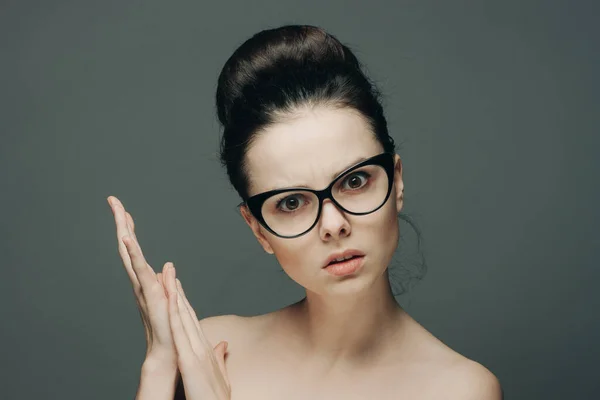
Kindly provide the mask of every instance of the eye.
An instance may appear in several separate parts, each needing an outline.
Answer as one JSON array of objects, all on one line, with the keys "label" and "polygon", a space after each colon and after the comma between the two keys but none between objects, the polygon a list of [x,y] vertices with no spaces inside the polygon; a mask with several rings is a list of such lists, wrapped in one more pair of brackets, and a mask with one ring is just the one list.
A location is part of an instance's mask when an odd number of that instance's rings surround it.
[{"label": "eye", "polygon": [[343,184],[349,183],[348,187],[350,190],[354,190],[359,189],[365,185],[368,181],[370,174],[369,174],[365,172],[355,172],[357,173],[353,173],[346,178],[344,180]]},{"label": "eye", "polygon": [[277,210],[280,210],[286,212],[292,212],[296,210],[301,207],[304,202],[304,196],[299,194],[295,194],[283,198],[276,202],[276,206]]}]

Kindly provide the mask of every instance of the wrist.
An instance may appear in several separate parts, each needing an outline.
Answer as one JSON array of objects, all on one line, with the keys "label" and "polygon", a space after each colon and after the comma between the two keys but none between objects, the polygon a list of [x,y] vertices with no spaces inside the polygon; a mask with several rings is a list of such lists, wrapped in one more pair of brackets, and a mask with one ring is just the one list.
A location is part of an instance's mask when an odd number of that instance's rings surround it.
[{"label": "wrist", "polygon": [[140,382],[135,400],[160,400],[173,399],[179,374],[177,366],[154,358],[146,358],[142,364]]},{"label": "wrist", "polygon": [[169,377],[176,375],[178,371],[178,367],[176,361],[171,360],[159,357],[154,357],[149,355],[145,359],[142,365],[141,372],[142,376],[146,376],[159,377],[163,375]]}]

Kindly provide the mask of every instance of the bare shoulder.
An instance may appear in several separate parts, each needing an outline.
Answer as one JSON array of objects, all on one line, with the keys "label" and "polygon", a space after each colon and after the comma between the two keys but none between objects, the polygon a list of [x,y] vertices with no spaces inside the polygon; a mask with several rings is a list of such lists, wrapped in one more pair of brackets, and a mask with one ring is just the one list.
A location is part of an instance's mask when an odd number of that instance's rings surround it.
[{"label": "bare shoulder", "polygon": [[432,371],[430,384],[435,398],[439,398],[463,400],[475,399],[484,400],[503,400],[503,392],[499,380],[491,371],[481,364],[464,356],[448,346],[413,319],[407,316],[407,323],[412,340],[408,341],[410,348],[415,350],[415,359],[419,360],[419,364],[424,361],[423,365],[427,366],[428,371]]},{"label": "bare shoulder", "polygon": [[228,342],[228,349],[232,349],[240,345],[253,339],[255,335],[258,325],[258,320],[254,317],[248,317],[231,314],[212,316],[200,319],[199,322],[202,330],[205,336],[212,345],[216,346],[219,342],[224,340]]},{"label": "bare shoulder", "polygon": [[487,400],[503,400],[503,391],[498,379],[491,371],[481,364],[473,360],[461,356],[461,360],[454,363],[448,368],[440,378],[444,382],[439,386],[444,388],[447,398],[452,399],[468,400],[472,399]]},{"label": "bare shoulder", "polygon": [[223,340],[231,341],[231,336],[235,334],[239,329],[243,322],[243,317],[232,314],[228,314],[226,315],[219,315],[206,317],[199,320],[202,331],[210,343],[214,346]]}]

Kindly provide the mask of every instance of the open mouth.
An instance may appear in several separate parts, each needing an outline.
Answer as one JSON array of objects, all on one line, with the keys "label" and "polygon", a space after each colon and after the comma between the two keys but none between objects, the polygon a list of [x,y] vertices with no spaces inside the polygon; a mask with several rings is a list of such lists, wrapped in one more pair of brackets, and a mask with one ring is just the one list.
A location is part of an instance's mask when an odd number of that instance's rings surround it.
[{"label": "open mouth", "polygon": [[335,260],[329,263],[328,265],[331,265],[343,263],[354,259],[357,258],[364,257],[362,256],[352,256],[351,258],[345,259],[341,261],[337,261]]}]

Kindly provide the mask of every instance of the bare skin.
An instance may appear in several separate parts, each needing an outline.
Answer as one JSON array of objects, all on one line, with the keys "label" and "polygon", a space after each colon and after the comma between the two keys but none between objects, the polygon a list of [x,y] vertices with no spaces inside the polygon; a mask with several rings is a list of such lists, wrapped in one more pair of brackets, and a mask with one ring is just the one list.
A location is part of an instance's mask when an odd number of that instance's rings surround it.
[{"label": "bare skin", "polygon": [[[272,313],[253,317],[221,316],[201,320],[202,330],[213,346],[225,339],[229,343],[226,366],[230,380],[233,400],[304,399],[501,399],[500,385],[494,375],[483,366],[455,352],[427,331],[399,306],[392,295],[386,271],[398,243],[399,231],[397,216],[403,206],[404,185],[400,157],[395,155],[393,187],[388,201],[376,212],[360,216],[346,214],[328,199],[324,200],[321,216],[312,230],[302,236],[291,239],[280,238],[265,230],[245,207],[241,207],[241,214],[264,251],[275,256],[289,277],[306,289],[306,298]],[[326,188],[336,174],[355,163],[361,157],[371,157],[384,151],[366,122],[358,114],[347,109],[334,109],[319,106],[304,109],[261,132],[248,150],[249,194],[253,195],[273,189],[304,185],[317,189]],[[347,249],[357,249],[365,253],[363,268],[349,279],[334,277],[321,269],[328,256]]]},{"label": "bare skin", "polygon": [[[265,230],[245,207],[240,208],[242,216],[265,251],[276,256],[279,263],[291,278],[306,289],[306,298],[272,313],[251,317],[231,315],[211,317],[201,320],[198,325],[208,349],[219,349],[222,363],[218,368],[227,378],[227,395],[209,397],[239,400],[298,399],[478,399],[499,400],[503,396],[497,378],[483,366],[455,352],[427,331],[399,306],[392,295],[386,269],[398,244],[399,232],[397,214],[403,207],[402,165],[398,155],[394,155],[393,183],[389,197],[376,211],[359,216],[343,212],[329,199],[323,200],[321,215],[308,233],[292,239],[282,238]],[[335,176],[359,160],[375,156],[383,151],[381,144],[375,140],[368,124],[355,113],[344,109],[318,108],[300,111],[290,119],[270,126],[259,135],[247,153],[251,195],[275,188],[305,185],[316,189],[325,188]],[[169,334],[158,336],[165,326],[166,316],[163,277],[154,273],[144,260],[135,237],[133,219],[121,207],[113,206],[117,223],[120,253],[134,285],[140,308],[148,342],[148,353],[144,365],[151,365],[153,372],[143,367],[140,392],[152,398],[172,399],[173,381],[179,363],[174,362],[174,356],[191,352],[173,348]],[[329,274],[323,267],[329,257],[350,249],[359,250],[363,256],[362,267],[350,276],[340,277]],[[212,388],[210,382],[216,382],[212,373],[209,384],[202,384],[208,370],[203,367],[183,378],[186,391],[195,384],[204,391]],[[146,275],[156,290],[140,291],[136,279],[138,272]],[[170,271],[171,293],[175,293],[173,275]],[[132,237],[122,247],[124,235]],[[130,256],[137,260],[131,269]],[[178,308],[171,302],[173,313]],[[146,304],[153,304],[151,313]],[[229,343],[225,354],[224,341]],[[145,297],[156,294],[154,300]]]},{"label": "bare skin", "polygon": [[307,355],[300,346],[293,343],[295,324],[294,319],[299,302],[272,313],[251,317],[231,315],[211,317],[200,320],[206,336],[214,346],[222,340],[227,340],[229,344],[225,362],[232,388],[232,400],[309,399],[488,399],[498,400],[502,398],[500,385],[495,376],[483,366],[457,353],[432,335],[402,309],[398,308],[397,321],[398,327],[383,354],[355,365],[338,364],[332,365],[318,355]]}]

